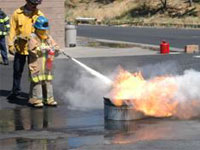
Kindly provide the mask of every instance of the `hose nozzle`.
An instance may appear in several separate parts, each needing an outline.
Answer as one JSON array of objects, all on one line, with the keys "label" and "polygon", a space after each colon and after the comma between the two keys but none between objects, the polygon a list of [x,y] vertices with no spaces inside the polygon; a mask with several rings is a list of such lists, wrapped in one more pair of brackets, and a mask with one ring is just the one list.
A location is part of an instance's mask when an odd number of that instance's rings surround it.
[{"label": "hose nozzle", "polygon": [[67,57],[67,58],[72,59],[72,57],[68,55],[63,51],[62,50],[62,54]]}]

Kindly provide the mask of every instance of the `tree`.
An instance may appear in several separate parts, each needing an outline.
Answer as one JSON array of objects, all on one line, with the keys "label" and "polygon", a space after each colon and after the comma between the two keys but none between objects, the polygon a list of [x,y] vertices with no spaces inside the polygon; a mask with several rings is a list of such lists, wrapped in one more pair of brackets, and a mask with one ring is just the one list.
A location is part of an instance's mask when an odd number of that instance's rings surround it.
[{"label": "tree", "polygon": [[162,8],[165,9],[167,9],[167,0],[160,0],[162,4]]},{"label": "tree", "polygon": [[189,0],[189,5],[192,6],[193,2],[193,0]]}]

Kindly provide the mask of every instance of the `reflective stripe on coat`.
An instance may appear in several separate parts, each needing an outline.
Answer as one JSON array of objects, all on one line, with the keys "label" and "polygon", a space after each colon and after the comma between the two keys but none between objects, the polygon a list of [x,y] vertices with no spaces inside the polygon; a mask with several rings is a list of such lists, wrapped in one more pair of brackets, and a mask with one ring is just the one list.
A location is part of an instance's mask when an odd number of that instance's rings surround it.
[{"label": "reflective stripe on coat", "polygon": [[9,18],[1,9],[0,12],[0,36],[4,36],[7,35],[10,29]]}]

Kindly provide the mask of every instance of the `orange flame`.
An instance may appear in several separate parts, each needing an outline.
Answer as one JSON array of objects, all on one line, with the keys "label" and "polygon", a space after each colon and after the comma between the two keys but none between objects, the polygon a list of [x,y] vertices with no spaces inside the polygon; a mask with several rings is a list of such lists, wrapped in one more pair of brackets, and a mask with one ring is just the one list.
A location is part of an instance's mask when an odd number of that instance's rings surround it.
[{"label": "orange flame", "polygon": [[132,74],[129,72],[122,69],[120,69],[120,71],[115,80],[113,86],[113,88],[111,92],[111,97],[113,101],[113,103],[117,106],[121,106],[122,104],[126,102],[123,100],[129,100],[135,110],[140,111],[147,115],[151,116],[162,117],[167,117],[171,116],[176,113],[176,108],[178,104],[178,101],[176,101],[172,100],[177,90],[177,86],[174,78],[169,76],[165,76],[155,77],[155,78],[148,81],[144,80],[143,76],[142,76],[141,72],[139,72]]}]

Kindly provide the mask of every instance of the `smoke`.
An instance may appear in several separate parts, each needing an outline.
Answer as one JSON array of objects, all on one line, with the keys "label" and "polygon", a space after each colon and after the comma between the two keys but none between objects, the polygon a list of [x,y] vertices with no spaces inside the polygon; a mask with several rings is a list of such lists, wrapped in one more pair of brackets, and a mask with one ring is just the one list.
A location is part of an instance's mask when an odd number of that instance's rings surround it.
[{"label": "smoke", "polygon": [[[55,79],[54,84],[54,88],[59,98],[63,103],[67,104],[68,108],[73,109],[89,109],[87,108],[95,109],[103,109],[103,97],[109,94],[111,86],[104,83],[101,79],[91,75],[91,74],[76,65],[71,65],[75,67],[69,67],[67,71],[60,73],[63,68],[63,64],[57,67],[56,81]],[[178,89],[175,94],[171,101],[178,102],[178,104],[173,114],[174,117],[182,119],[189,119],[200,116],[200,72],[193,70],[188,70],[184,71],[182,75],[176,75],[181,72],[179,66],[174,62],[163,63],[159,63],[154,65],[149,65],[139,68],[146,79],[148,78],[150,79],[157,76],[164,75],[170,75],[175,79]],[[108,77],[111,79],[117,74],[117,69]],[[161,91],[162,93],[162,89],[157,89]]]},{"label": "smoke", "polygon": [[[145,80],[147,81],[145,85],[147,85],[140,90],[136,89],[135,92],[133,88],[131,91],[133,92],[129,93],[130,92],[126,93],[129,88],[127,84],[126,88],[124,90],[125,94],[126,92],[125,99],[133,99],[133,101],[136,96],[138,100],[138,101],[135,101],[137,106],[139,101],[141,107],[139,110],[142,111],[143,105],[141,104],[146,104],[151,103],[152,105],[157,104],[161,102],[160,108],[156,111],[162,110],[162,112],[169,110],[172,108],[172,117],[182,119],[191,119],[200,116],[200,72],[196,71],[192,69],[183,71],[183,74],[179,75],[177,75],[180,70],[179,66],[172,62],[167,65],[160,63],[155,65],[151,65],[145,66],[141,68],[142,72],[146,76]],[[153,85],[155,86],[150,87],[151,82],[155,80],[157,76],[169,77],[165,79],[167,80],[159,80]],[[157,97],[157,103],[152,99],[152,103],[151,101],[150,103],[152,95],[153,96]],[[176,89],[172,90],[174,89],[167,90],[167,88],[172,88],[175,82],[175,84]],[[170,95],[172,94],[166,93],[170,91],[171,91],[173,96],[171,97]],[[169,95],[169,97],[164,97],[168,95]],[[175,104],[177,104],[175,108],[174,105]],[[173,106],[169,108],[169,105]],[[151,108],[157,108],[155,107],[151,106],[153,107]],[[162,114],[157,114],[158,116]],[[133,87],[134,83],[131,87]],[[153,95],[153,93],[155,94],[157,95]],[[149,102],[145,101],[148,100]]]},{"label": "smoke", "polygon": [[[57,97],[63,101],[60,102],[68,105],[66,106],[70,109],[77,109],[81,110],[90,109],[103,109],[103,97],[108,93],[110,86],[110,84],[106,84],[106,82],[101,78],[96,77],[78,65],[67,64],[70,65],[67,70],[63,71],[66,67],[66,63],[64,67],[64,65],[57,65],[56,70],[56,76],[54,82],[54,92]],[[71,61],[67,63],[74,63]],[[105,78],[107,78],[106,75]]]},{"label": "smoke", "polygon": [[82,74],[78,80],[76,82],[73,89],[71,90],[69,90],[64,94],[69,103],[69,107],[73,109],[79,108],[83,109],[92,108],[98,109],[99,108],[103,108],[103,96],[108,92],[109,86],[102,81],[97,78],[89,76]]},{"label": "smoke", "polygon": [[166,74],[169,75],[174,75],[178,74],[180,66],[174,61],[164,61],[164,62],[153,64],[146,65],[142,67],[137,69],[138,71],[142,71],[142,76],[143,74],[144,78],[152,78],[157,76],[166,75]]},{"label": "smoke", "polygon": [[[171,75],[175,79],[178,89],[172,101],[176,101],[178,104],[175,111],[173,115],[175,118],[184,119],[189,119],[193,118],[198,117],[200,116],[200,72],[197,71],[192,69],[187,70],[183,71],[183,75],[177,75],[181,70],[181,66],[179,66],[176,62],[172,61],[168,61],[168,62],[159,63],[152,65],[146,65],[138,70],[142,70],[143,76],[147,78],[153,78],[157,76],[167,75]],[[162,92],[162,88],[161,91],[159,92]]]},{"label": "smoke", "polygon": [[176,117],[183,119],[189,119],[191,118],[200,116],[200,72],[193,70],[186,70],[183,75],[175,77],[178,86],[178,90],[175,95],[174,100],[179,102],[178,106],[174,115]]}]

